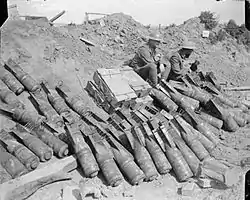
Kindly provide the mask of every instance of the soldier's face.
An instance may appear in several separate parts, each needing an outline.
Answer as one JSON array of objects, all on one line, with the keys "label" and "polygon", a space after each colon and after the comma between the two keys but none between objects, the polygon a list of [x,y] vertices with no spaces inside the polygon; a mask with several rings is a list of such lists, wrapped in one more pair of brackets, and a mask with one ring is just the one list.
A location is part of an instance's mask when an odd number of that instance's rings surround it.
[{"label": "soldier's face", "polygon": [[159,46],[160,42],[161,41],[151,40],[150,41],[151,46],[155,48]]}]

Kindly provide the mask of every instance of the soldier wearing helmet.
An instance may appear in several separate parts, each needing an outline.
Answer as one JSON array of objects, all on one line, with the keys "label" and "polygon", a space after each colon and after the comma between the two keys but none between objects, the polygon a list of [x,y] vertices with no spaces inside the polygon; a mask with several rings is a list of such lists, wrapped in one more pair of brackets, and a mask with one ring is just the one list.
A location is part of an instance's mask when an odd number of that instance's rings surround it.
[{"label": "soldier wearing helmet", "polygon": [[[183,64],[184,60],[188,59],[192,53],[195,49],[195,45],[191,42],[188,42],[188,41],[184,43],[180,50],[173,54],[169,60],[171,65],[170,74],[169,72],[168,80],[178,80],[190,71],[190,68],[185,68]],[[194,68],[193,66],[191,70],[196,70],[195,66]]]},{"label": "soldier wearing helmet", "polygon": [[146,80],[154,87],[157,85],[158,81],[157,73],[159,72],[160,61],[161,59],[161,54],[157,54],[156,51],[157,48],[161,42],[160,34],[156,33],[151,33],[148,38],[148,42],[140,47],[139,48],[136,53],[134,57],[130,60],[129,66],[133,68],[135,72],[136,72],[145,80]]}]

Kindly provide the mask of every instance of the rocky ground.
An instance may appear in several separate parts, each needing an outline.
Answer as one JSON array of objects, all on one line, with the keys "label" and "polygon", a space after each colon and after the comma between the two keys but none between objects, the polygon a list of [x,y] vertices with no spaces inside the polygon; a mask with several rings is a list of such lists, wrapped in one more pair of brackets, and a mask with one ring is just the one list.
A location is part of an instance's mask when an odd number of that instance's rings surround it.
[{"label": "rocky ground", "polygon": [[[36,80],[46,80],[50,87],[54,87],[58,82],[63,81],[65,88],[69,91],[82,94],[87,106],[99,112],[104,117],[106,117],[105,113],[95,105],[91,99],[83,89],[88,81],[92,79],[93,73],[97,68],[103,67],[107,68],[119,66],[125,60],[131,57],[138,46],[144,41],[150,30],[138,22],[134,21],[131,17],[121,13],[117,13],[102,19],[101,23],[98,19],[87,25],[75,25],[73,24],[57,27],[50,26],[47,22],[37,20],[35,21],[9,20],[2,29],[2,46],[1,51],[2,59],[6,60],[10,57],[22,66],[24,70],[31,74]],[[233,39],[229,38],[215,45],[211,45],[209,40],[201,37],[204,26],[200,23],[198,17],[187,21],[182,25],[161,30],[165,42],[160,46],[166,55],[176,50],[181,43],[187,38],[195,42],[198,48],[192,56],[192,60],[198,59],[201,63],[199,68],[204,71],[213,71],[220,82],[226,82],[230,85],[250,85],[250,54],[245,50],[243,46],[239,46]],[[242,199],[243,187],[242,182],[230,189],[222,189],[218,187],[214,189],[201,189],[197,187],[193,196],[181,196],[180,189],[183,183],[178,183],[172,174],[168,174],[151,183],[144,183],[140,186],[132,187],[126,183],[116,188],[110,188],[105,185],[100,178],[96,178],[91,181],[101,194],[101,198],[106,199],[125,199],[148,200],[154,199],[158,200],[167,199],[224,199],[231,200]],[[250,142],[249,127],[245,127],[234,133],[229,133],[222,131],[220,136],[223,144],[216,149],[214,156],[218,159],[227,161],[233,165],[240,165],[241,159],[250,155],[250,151],[249,146]],[[77,170],[71,173],[73,178],[72,182],[57,183],[44,187],[28,199],[62,199],[63,194],[62,189],[68,185],[73,191],[77,197],[79,181],[83,179]],[[32,107],[24,92],[19,98],[32,110]],[[93,42],[96,46],[90,46],[81,41],[80,36]],[[2,119],[2,125],[12,125],[8,120]],[[235,51],[236,57],[231,56]],[[92,199],[91,195],[85,199]]]}]

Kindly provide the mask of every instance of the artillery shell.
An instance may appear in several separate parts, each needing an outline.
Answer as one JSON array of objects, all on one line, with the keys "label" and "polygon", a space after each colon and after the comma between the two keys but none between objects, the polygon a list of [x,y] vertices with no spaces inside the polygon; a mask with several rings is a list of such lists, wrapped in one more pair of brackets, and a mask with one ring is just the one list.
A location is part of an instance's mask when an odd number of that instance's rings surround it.
[{"label": "artillery shell", "polygon": [[158,174],[158,173],[154,164],[150,156],[150,155],[144,146],[136,139],[135,138],[134,145],[134,153],[135,159],[137,163],[140,167],[144,173],[146,177],[145,180],[147,181],[151,181],[157,178]]},{"label": "artillery shell", "polygon": [[79,135],[75,135],[74,137],[78,137],[74,140],[79,141],[75,144],[74,145],[74,150],[77,158],[82,168],[85,175],[92,178],[96,176],[97,176],[98,172],[99,172],[99,168],[94,156],[90,148],[86,142],[84,140],[83,136]]},{"label": "artillery shell", "polygon": [[66,100],[68,103],[72,108],[75,112],[82,116],[84,116],[86,111],[86,106],[85,104],[80,97],[76,96],[75,96],[71,98],[66,98]]},{"label": "artillery shell", "polygon": [[52,93],[47,94],[48,99],[51,104],[58,113],[58,114],[69,113],[70,111],[70,109],[65,102],[63,98],[62,98],[57,94],[54,92]]},{"label": "artillery shell", "polygon": [[193,86],[192,89],[193,87],[194,92],[192,96],[191,97],[197,100],[203,104],[204,106],[212,97],[213,96],[209,93],[205,91],[204,91],[201,89],[197,87]]},{"label": "artillery shell", "polygon": [[6,151],[1,145],[0,148],[0,163],[7,172],[14,178],[21,176],[27,173],[28,173],[28,171],[22,163],[14,156],[7,152]]},{"label": "artillery shell", "polygon": [[204,135],[199,132],[198,138],[199,140],[205,148],[209,153],[213,153],[212,152],[216,146],[216,144],[215,144]]},{"label": "artillery shell", "polygon": [[154,98],[160,103],[163,108],[164,109],[168,111],[176,111],[178,107],[169,97],[159,90],[153,88],[150,93],[152,94],[150,95],[154,97],[152,98]]},{"label": "artillery shell", "polygon": [[1,184],[8,181],[12,179],[11,175],[5,170],[1,164],[0,165],[0,184]]},{"label": "artillery shell", "polygon": [[200,113],[199,117],[210,124],[219,129],[221,129],[223,125],[223,121],[208,114],[204,112],[200,112]]},{"label": "artillery shell", "polygon": [[186,145],[184,141],[176,140],[175,142],[178,148],[182,154],[189,166],[195,176],[196,176],[198,171],[200,162],[199,160],[191,149]]},{"label": "artillery shell", "polygon": [[64,123],[63,120],[53,108],[49,104],[43,103],[44,104],[40,104],[39,108],[43,114],[46,118],[47,121],[51,122],[59,127],[62,127]]},{"label": "artillery shell", "polygon": [[24,90],[25,89],[23,85],[10,73],[6,71],[2,76],[1,79],[11,91],[13,91],[16,95],[20,95]]},{"label": "artillery shell", "polygon": [[143,172],[131,158],[132,157],[130,157],[120,149],[120,150],[113,148],[112,149],[115,159],[123,173],[124,173],[129,182],[133,185],[137,185],[141,183],[145,179],[145,175]]},{"label": "artillery shell", "polygon": [[233,117],[233,116],[229,114],[229,115],[223,117],[223,123],[224,129],[230,132],[234,132],[239,129],[239,127],[237,123]]},{"label": "artillery shell", "polygon": [[230,114],[232,115],[234,120],[235,120],[239,127],[244,127],[247,123],[247,121],[242,117],[244,116],[231,112]]},{"label": "artillery shell", "polygon": [[8,89],[2,89],[4,88],[0,89],[0,98],[3,102],[12,106],[16,108],[24,109],[25,106],[24,105],[21,101],[19,101],[17,97],[12,91]]},{"label": "artillery shell", "polygon": [[146,147],[150,154],[159,173],[162,174],[167,174],[172,168],[172,167],[169,162],[167,158],[164,153],[159,146],[153,139],[147,138],[146,139]]},{"label": "artillery shell", "polygon": [[52,134],[50,133],[46,130],[42,128],[37,128],[36,130],[32,130],[32,132],[31,133],[35,135],[40,139],[46,144],[53,149],[54,152],[59,158],[67,156],[69,152],[68,147],[68,145],[64,142],[60,140],[60,139],[56,137]]},{"label": "artillery shell", "polygon": [[19,80],[27,89],[28,91],[32,92],[36,92],[36,91],[41,89],[41,87],[30,75],[26,73],[25,75],[20,77]]},{"label": "artillery shell", "polygon": [[186,140],[186,141],[188,145],[199,159],[200,160],[202,161],[204,158],[211,156],[210,155],[209,153],[198,139],[193,139],[192,141]]},{"label": "artillery shell", "polygon": [[119,169],[114,160],[108,151],[103,145],[99,145],[97,142],[95,145],[98,150],[100,151],[96,151],[96,158],[100,168],[109,186],[115,187],[121,184],[123,180],[123,178],[122,174]]},{"label": "artillery shell", "polygon": [[185,181],[192,177],[193,175],[192,171],[191,170],[183,156],[180,151],[176,148],[172,148],[167,145],[166,146],[166,154],[169,161],[172,166],[177,178],[179,182]]},{"label": "artillery shell", "polygon": [[202,133],[204,135],[215,144],[218,144],[219,143],[219,139],[217,138],[213,132],[206,123],[200,122],[201,123],[197,124],[196,129]]},{"label": "artillery shell", "polygon": [[22,139],[23,143],[34,153],[39,157],[40,161],[42,161],[42,162],[50,160],[52,158],[53,152],[51,148],[44,143],[38,138],[32,135],[28,134],[27,135],[27,136]]},{"label": "artillery shell", "polygon": [[32,152],[27,148],[21,144],[16,141],[12,140],[4,140],[4,144],[5,142],[7,144],[7,148],[9,152],[13,154],[16,158],[18,158],[21,162],[28,170],[32,170],[37,168],[39,164],[39,158]]},{"label": "artillery shell", "polygon": [[33,112],[30,112],[26,110],[16,109],[13,112],[13,118],[23,124],[31,124],[35,126],[35,127],[40,126],[43,121],[44,121],[44,117],[41,116]]}]

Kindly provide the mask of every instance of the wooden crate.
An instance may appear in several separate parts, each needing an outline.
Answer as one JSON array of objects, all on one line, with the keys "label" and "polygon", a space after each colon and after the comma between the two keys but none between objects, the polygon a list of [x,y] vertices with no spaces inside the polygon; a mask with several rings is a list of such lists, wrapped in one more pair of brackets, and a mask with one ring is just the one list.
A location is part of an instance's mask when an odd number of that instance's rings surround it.
[{"label": "wooden crate", "polygon": [[123,101],[129,101],[129,100],[137,98],[137,96],[135,92],[131,88],[127,82],[122,79],[122,76],[119,69],[108,69],[100,68],[94,73],[94,77],[93,78],[97,86],[103,93],[108,102],[115,108],[120,106]]},{"label": "wooden crate", "polygon": [[148,82],[147,82],[138,75],[131,67],[127,66],[123,66],[120,70],[122,75],[122,78],[126,81],[127,81],[131,88],[134,90],[138,97],[143,97],[147,96],[152,88],[149,84]]}]

